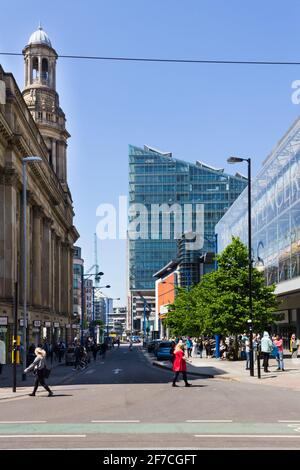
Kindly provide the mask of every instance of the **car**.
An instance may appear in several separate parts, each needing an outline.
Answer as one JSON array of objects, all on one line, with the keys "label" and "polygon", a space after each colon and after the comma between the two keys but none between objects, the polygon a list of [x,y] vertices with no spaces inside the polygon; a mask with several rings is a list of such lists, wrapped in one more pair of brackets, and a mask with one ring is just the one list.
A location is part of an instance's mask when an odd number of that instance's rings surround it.
[{"label": "car", "polygon": [[141,341],[139,336],[133,336],[132,339],[133,343],[140,343]]},{"label": "car", "polygon": [[151,340],[147,345],[147,351],[150,353],[155,351],[155,349],[156,345],[160,343],[162,341],[161,340],[156,340],[158,339],[154,340]]},{"label": "car", "polygon": [[155,355],[158,360],[161,359],[163,359],[172,360],[172,356],[171,352],[172,342],[170,341],[161,341],[157,346],[155,350]]},{"label": "car", "polygon": [[71,346],[67,348],[65,355],[65,361],[66,365],[71,365],[75,364],[75,347],[73,346]]}]

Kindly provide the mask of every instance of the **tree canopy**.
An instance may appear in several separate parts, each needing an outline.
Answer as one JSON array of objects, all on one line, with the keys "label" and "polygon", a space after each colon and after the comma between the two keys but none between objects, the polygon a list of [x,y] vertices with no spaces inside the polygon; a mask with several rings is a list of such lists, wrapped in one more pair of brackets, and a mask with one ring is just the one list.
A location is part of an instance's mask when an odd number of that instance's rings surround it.
[{"label": "tree canopy", "polygon": [[[169,311],[166,322],[175,335],[189,335],[212,334],[235,335],[247,330],[250,317],[249,308],[249,264],[247,247],[237,238],[233,237],[231,242],[217,258],[218,264],[218,269],[203,276],[200,283],[195,286],[190,290],[180,288],[173,304],[169,306]],[[266,286],[264,275],[254,267],[252,271],[252,301],[253,331],[261,331],[274,323],[274,313],[277,307],[277,301],[274,293],[275,285]]]}]

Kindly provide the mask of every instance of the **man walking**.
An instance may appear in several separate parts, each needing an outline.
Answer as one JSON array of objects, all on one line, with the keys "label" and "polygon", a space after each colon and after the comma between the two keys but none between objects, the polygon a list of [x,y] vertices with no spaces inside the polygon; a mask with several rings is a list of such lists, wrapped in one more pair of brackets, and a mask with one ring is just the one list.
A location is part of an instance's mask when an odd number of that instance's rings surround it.
[{"label": "man walking", "polygon": [[270,338],[269,333],[265,331],[263,335],[263,337],[261,341],[261,350],[263,354],[263,362],[264,372],[269,373],[267,372],[271,372],[268,370],[269,364],[269,356],[273,349],[273,344],[271,339]]}]

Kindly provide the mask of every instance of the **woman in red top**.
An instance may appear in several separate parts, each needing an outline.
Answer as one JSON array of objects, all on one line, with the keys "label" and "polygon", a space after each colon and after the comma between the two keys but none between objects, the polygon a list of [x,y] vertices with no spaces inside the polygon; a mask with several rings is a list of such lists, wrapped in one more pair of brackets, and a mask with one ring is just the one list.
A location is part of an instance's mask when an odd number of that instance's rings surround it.
[{"label": "woman in red top", "polygon": [[178,344],[175,349],[174,352],[174,356],[175,358],[173,362],[173,371],[175,372],[172,386],[174,387],[178,386],[176,384],[180,371],[182,373],[183,379],[185,383],[186,388],[192,385],[187,382],[186,367],[186,362],[184,356],[184,344]]}]

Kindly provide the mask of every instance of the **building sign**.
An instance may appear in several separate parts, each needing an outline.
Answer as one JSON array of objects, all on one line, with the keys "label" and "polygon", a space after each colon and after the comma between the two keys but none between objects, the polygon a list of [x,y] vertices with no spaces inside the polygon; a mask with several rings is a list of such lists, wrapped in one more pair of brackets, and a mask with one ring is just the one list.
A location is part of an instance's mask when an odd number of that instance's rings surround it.
[{"label": "building sign", "polygon": [[76,329],[80,327],[79,326],[78,324],[72,324],[72,329]]},{"label": "building sign", "polygon": [[0,317],[0,326],[4,326],[8,325],[8,317],[6,316],[4,317]]},{"label": "building sign", "polygon": [[45,321],[44,323],[45,327],[50,328],[51,326],[51,322],[49,321]]},{"label": "building sign", "polygon": [[54,326],[55,328],[59,328],[60,326],[59,322],[54,322]]},{"label": "building sign", "polygon": [[66,326],[66,329],[70,329],[71,327],[71,325],[70,324],[66,324],[65,328]]},{"label": "building sign", "polygon": [[285,311],[281,311],[275,312],[275,319],[276,323],[289,323],[289,321],[288,310],[283,310]]},{"label": "building sign", "polygon": [[24,319],[20,319],[19,322],[20,327],[23,327],[24,325]]},{"label": "building sign", "polygon": [[35,320],[33,323],[34,327],[38,328],[39,327],[41,326],[41,321]]}]

